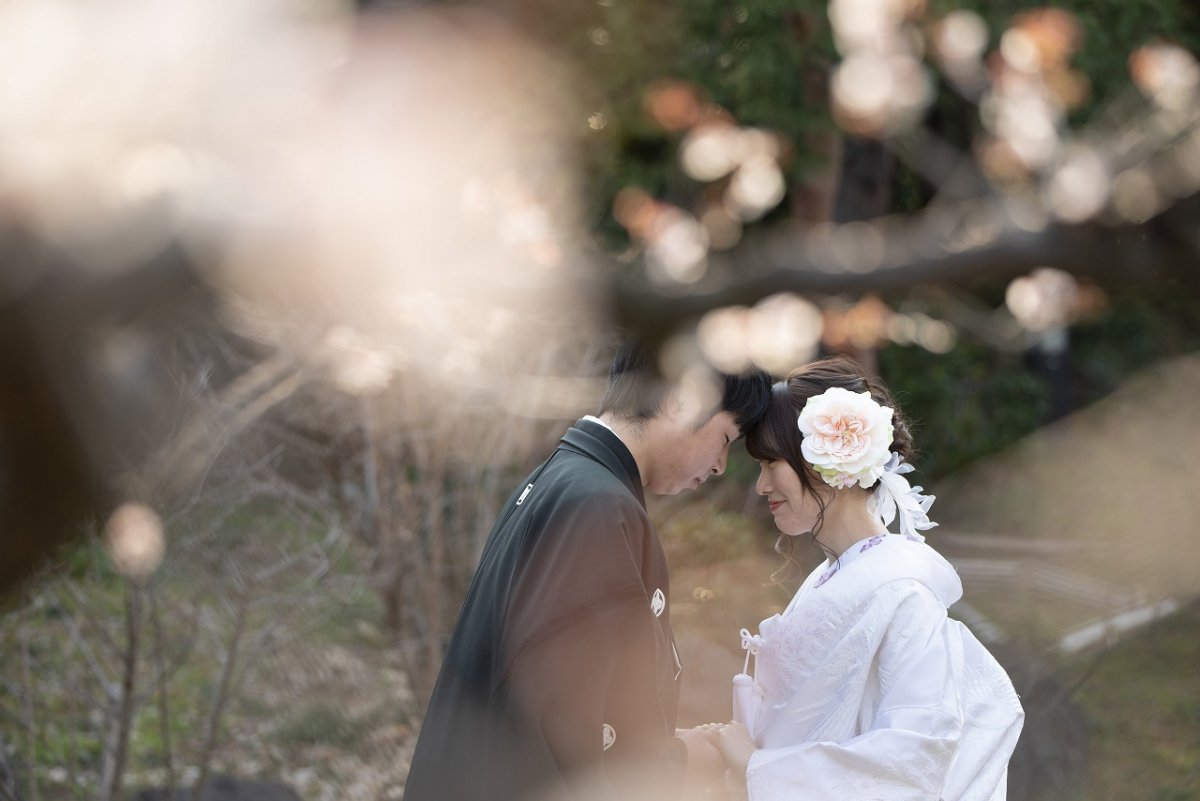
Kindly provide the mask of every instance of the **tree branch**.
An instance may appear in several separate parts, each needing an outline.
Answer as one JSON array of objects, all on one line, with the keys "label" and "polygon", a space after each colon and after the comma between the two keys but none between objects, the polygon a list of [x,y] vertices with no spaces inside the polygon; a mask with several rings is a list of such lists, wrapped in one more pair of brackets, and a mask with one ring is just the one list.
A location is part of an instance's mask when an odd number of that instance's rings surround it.
[{"label": "tree branch", "polygon": [[19,630],[23,686],[23,693],[25,697],[24,712],[28,738],[29,795],[30,801],[38,801],[38,788],[36,776],[38,732],[36,726],[36,718],[33,705],[34,689],[29,648],[29,635],[26,621],[23,617],[19,624]]},{"label": "tree branch", "polygon": [[162,743],[164,764],[167,775],[167,786],[173,793],[176,783],[173,755],[171,747],[169,710],[167,688],[167,677],[165,651],[160,614],[154,589],[150,586],[148,593],[154,643],[154,653],[157,676],[157,692],[159,708],[160,732]]},{"label": "tree branch", "polygon": [[239,645],[245,628],[248,610],[248,603],[244,594],[239,593],[236,609],[235,624],[222,666],[221,677],[210,712],[204,743],[199,762],[200,774],[191,790],[190,801],[199,801],[208,780],[212,757],[220,727],[220,723],[230,694]]},{"label": "tree branch", "polygon": [[913,224],[894,220],[800,229],[786,224],[746,243],[733,252],[711,256],[709,272],[714,277],[690,292],[671,293],[637,278],[615,280],[611,293],[613,318],[623,327],[641,333],[649,344],[660,344],[676,331],[711,310],[732,305],[751,305],[764,297],[783,292],[822,296],[911,289],[922,284],[960,285],[1015,277],[1041,266],[1051,266],[1079,275],[1137,281],[1158,277],[1164,268],[1194,263],[1196,256],[1163,239],[1151,225],[1114,228],[1052,224],[1040,231],[1025,230],[1010,222],[999,200],[963,204],[955,210],[935,208],[923,213]]},{"label": "tree branch", "polygon": [[100,796],[101,801],[116,801],[120,796],[121,787],[128,751],[128,746],[135,704],[135,687],[137,664],[139,658],[141,615],[141,590],[134,582],[128,581],[127,586],[126,621],[127,639],[124,655],[121,687],[116,709],[110,728],[104,754],[104,769]]}]

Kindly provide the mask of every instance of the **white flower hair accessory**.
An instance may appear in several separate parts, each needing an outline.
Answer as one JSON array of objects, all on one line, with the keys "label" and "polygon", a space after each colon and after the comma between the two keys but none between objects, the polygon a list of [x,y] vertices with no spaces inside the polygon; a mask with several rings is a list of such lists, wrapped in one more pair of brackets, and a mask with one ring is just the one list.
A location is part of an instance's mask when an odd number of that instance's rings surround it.
[{"label": "white flower hair accessory", "polygon": [[803,438],[801,444],[802,454],[826,483],[835,488],[847,488],[857,483],[865,490],[877,481],[888,458],[890,446],[893,440],[893,409],[880,405],[872,399],[869,392],[856,393],[835,387],[809,399],[798,417],[798,426]]},{"label": "white flower hair accessory", "polygon": [[801,450],[804,457],[826,484],[838,489],[848,488],[856,484],[865,489],[878,485],[870,500],[870,511],[886,526],[898,517],[902,534],[918,539],[916,529],[924,530],[937,526],[926,515],[936,497],[920,494],[922,487],[911,487],[903,474],[915,469],[889,450],[894,438],[893,424],[894,410],[875,401],[868,392],[855,393],[835,386],[808,400],[797,421],[802,437]]}]

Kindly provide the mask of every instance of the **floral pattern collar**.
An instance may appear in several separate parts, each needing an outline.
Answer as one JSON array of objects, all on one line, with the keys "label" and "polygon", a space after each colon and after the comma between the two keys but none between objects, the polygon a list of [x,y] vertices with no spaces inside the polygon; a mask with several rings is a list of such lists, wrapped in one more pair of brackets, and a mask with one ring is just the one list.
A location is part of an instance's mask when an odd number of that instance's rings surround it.
[{"label": "floral pattern collar", "polygon": [[813,586],[815,590],[822,586],[836,575],[848,564],[857,561],[859,557],[883,543],[885,540],[898,541],[902,540],[911,542],[924,543],[923,536],[908,534],[904,535],[890,534],[878,534],[854,543],[840,556],[826,563],[826,568],[819,576]]}]

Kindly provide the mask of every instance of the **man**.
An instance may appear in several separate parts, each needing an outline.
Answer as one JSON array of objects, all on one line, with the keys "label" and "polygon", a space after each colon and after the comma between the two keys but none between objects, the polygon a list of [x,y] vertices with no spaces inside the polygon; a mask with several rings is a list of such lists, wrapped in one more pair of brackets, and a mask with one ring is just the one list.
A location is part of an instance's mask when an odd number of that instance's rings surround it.
[{"label": "man", "polygon": [[643,491],[675,495],[724,472],[729,446],[763,416],[771,386],[765,373],[722,377],[720,406],[700,410],[681,388],[663,388],[648,354],[631,342],[616,354],[599,418],[587,416],[566,432],[554,454],[515,489],[491,532],[453,633],[416,748],[405,793],[405,801],[510,801],[588,796],[634,800],[665,786],[678,797],[687,772],[712,776],[725,767],[711,742],[693,735],[674,736],[680,667],[669,620],[669,585],[664,552],[646,514]]}]

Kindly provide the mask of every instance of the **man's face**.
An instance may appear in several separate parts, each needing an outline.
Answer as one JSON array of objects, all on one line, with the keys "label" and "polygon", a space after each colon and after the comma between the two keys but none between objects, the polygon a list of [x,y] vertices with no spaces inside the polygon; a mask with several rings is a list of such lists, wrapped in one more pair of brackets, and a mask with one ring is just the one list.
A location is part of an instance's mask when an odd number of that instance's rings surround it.
[{"label": "man's face", "polygon": [[694,422],[678,420],[670,435],[661,440],[660,452],[655,455],[655,463],[659,469],[647,489],[659,495],[673,495],[685,490],[693,490],[710,477],[724,472],[731,443],[742,435],[733,416],[730,412],[720,411],[697,429]]}]

